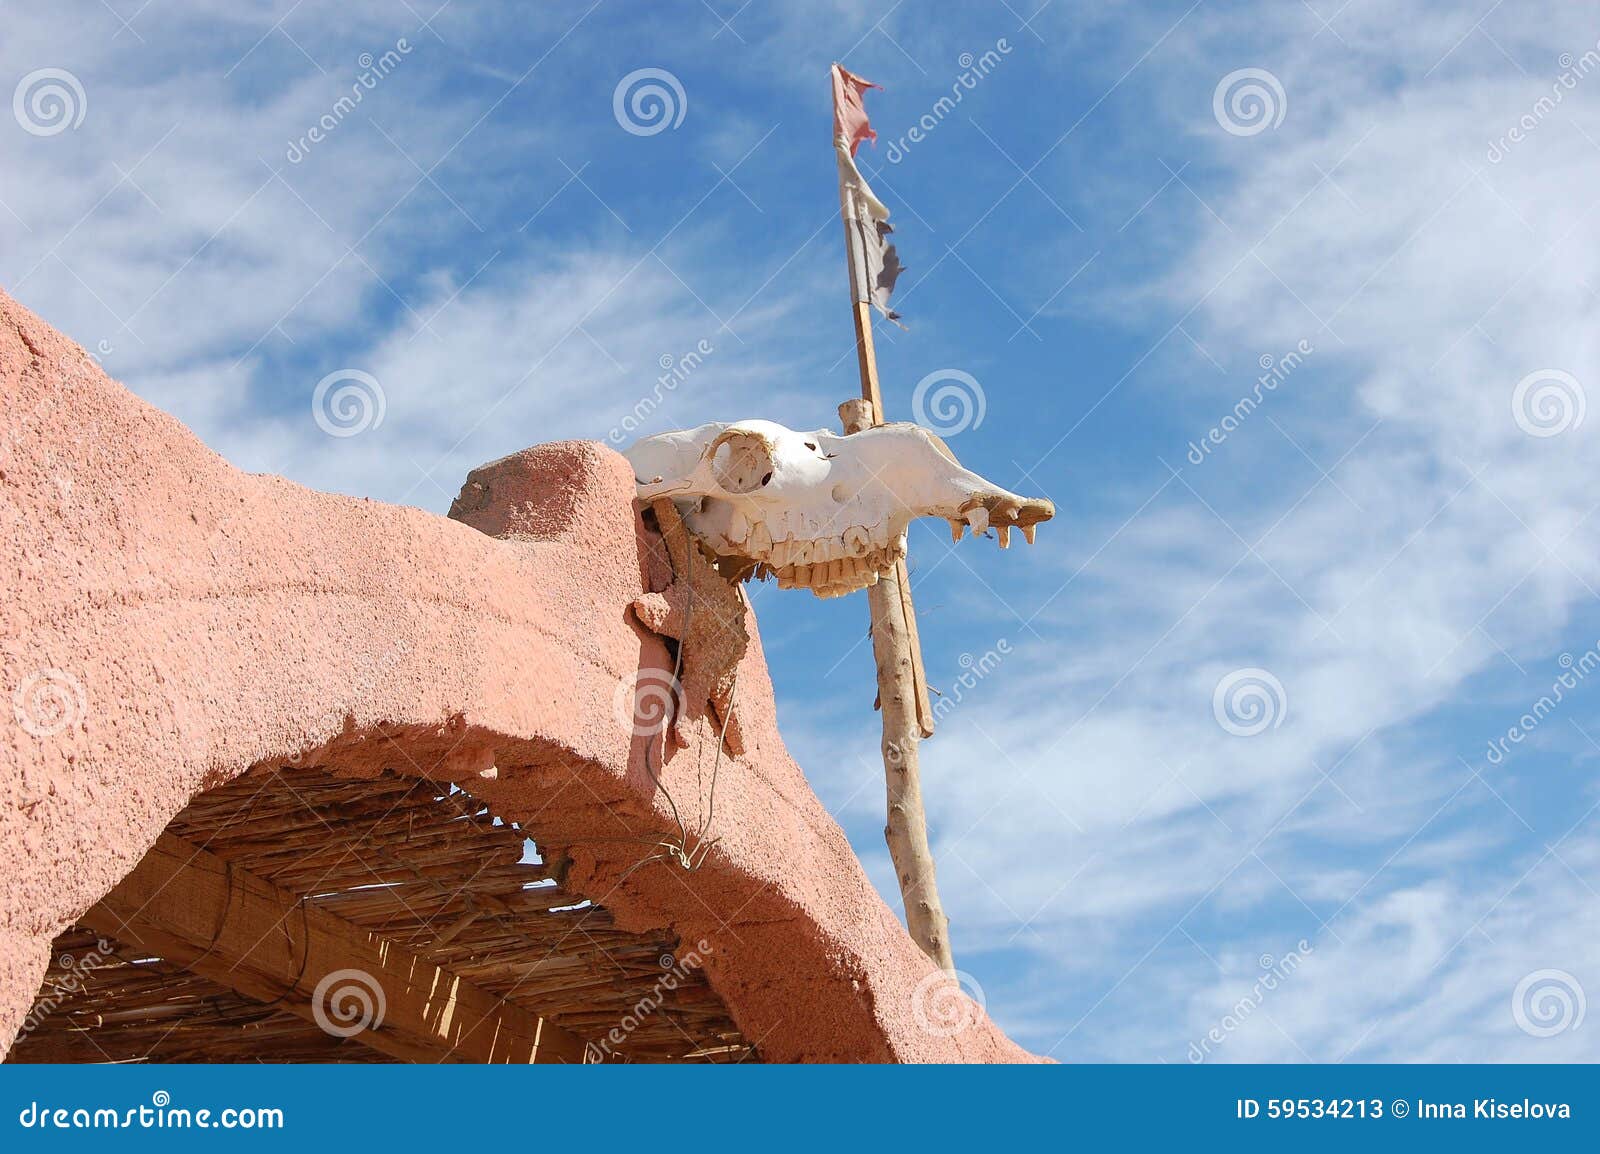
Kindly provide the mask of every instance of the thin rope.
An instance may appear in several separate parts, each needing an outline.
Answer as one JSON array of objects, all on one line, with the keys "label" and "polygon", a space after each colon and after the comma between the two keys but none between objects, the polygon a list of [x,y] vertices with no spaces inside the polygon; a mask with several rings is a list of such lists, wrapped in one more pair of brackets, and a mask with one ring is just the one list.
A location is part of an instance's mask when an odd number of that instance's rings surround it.
[{"label": "thin rope", "polygon": [[231,860],[224,860],[225,898],[221,912],[210,942],[202,952],[189,962],[178,967],[178,973],[196,973],[193,968],[215,951],[219,943],[232,906],[234,885],[233,874],[233,864]]},{"label": "thin rope", "polygon": [[[303,941],[300,964],[297,974],[288,987],[277,997],[261,1004],[265,1007],[272,1007],[281,1003],[291,994],[297,991],[305,975],[309,959],[310,942],[309,914],[307,896],[302,893],[296,903],[302,915],[302,937]],[[293,937],[288,928],[289,920],[285,918],[283,923],[290,954],[293,957]]]}]

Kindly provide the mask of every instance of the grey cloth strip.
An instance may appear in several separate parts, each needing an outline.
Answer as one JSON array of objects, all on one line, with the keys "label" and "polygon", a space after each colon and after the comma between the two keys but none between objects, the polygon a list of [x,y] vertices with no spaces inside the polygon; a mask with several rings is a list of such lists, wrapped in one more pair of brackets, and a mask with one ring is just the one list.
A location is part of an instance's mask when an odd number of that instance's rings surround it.
[{"label": "grey cloth strip", "polygon": [[890,299],[903,268],[895,246],[889,239],[894,230],[887,220],[890,211],[872,193],[846,149],[838,150],[842,200],[851,252],[854,287],[857,299],[870,302],[886,318],[900,325],[900,314],[890,307]]}]

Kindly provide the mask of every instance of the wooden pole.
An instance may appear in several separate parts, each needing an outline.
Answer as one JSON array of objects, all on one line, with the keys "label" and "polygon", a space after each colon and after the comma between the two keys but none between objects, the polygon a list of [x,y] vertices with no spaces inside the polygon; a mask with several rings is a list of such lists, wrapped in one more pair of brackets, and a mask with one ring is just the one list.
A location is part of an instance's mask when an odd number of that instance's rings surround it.
[{"label": "wooden pole", "polygon": [[[858,362],[863,400],[869,407],[861,428],[883,424],[886,420],[877,371],[872,333],[871,304],[858,300],[854,307],[854,321]],[[913,687],[917,724],[921,737],[932,737],[934,730],[932,707],[920,647],[920,640],[905,563],[901,560],[896,567],[902,611],[910,641]],[[845,433],[859,431],[846,425]],[[845,420],[845,410],[841,405],[840,417]]]},{"label": "wooden pole", "polygon": [[[947,919],[939,899],[920,786],[918,745],[934,728],[906,562],[902,558],[890,574],[867,589],[882,722],[882,745],[887,791],[886,838],[901,889],[908,931],[926,955],[945,971],[954,971]],[[840,70],[834,65],[836,149],[840,156],[840,201],[853,303],[853,320],[862,398],[845,402],[838,408],[846,435],[885,423],[885,411],[877,373],[872,324],[872,278],[863,233],[869,207],[856,199],[865,195],[864,186],[850,161],[849,144],[841,129]]]},{"label": "wooden pole", "polygon": [[[906,564],[898,561],[892,573],[867,590],[882,723],[881,749],[885,767],[887,802],[885,836],[902,894],[908,931],[925,954],[945,971],[954,971],[948,924],[936,887],[936,869],[929,844],[920,781],[918,742],[925,733],[919,700],[926,701],[925,681],[920,677],[921,661]],[[844,432],[850,435],[881,422],[881,398],[875,415],[873,399],[878,389],[870,339],[870,316],[862,315],[866,306],[857,306],[858,350],[862,350],[863,398],[844,402],[839,409]]]}]

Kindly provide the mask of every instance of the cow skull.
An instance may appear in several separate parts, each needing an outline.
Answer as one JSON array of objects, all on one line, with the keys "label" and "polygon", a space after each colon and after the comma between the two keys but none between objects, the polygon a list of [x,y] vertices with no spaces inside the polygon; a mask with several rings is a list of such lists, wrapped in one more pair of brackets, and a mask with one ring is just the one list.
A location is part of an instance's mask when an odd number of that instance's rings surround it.
[{"label": "cow skull", "polygon": [[874,584],[905,556],[905,533],[911,518],[929,516],[947,517],[957,542],[970,526],[978,535],[993,527],[1001,548],[1008,547],[1010,530],[1017,526],[1031,544],[1037,523],[1054,516],[1049,500],[1025,498],[995,486],[961,466],[942,439],[915,424],[891,423],[843,436],[826,431],[798,432],[766,420],[744,420],[655,435],[639,440],[625,454],[634,468],[641,500],[672,497],[700,548],[727,577],[776,576],[781,588],[809,588],[819,597],[838,596]]}]

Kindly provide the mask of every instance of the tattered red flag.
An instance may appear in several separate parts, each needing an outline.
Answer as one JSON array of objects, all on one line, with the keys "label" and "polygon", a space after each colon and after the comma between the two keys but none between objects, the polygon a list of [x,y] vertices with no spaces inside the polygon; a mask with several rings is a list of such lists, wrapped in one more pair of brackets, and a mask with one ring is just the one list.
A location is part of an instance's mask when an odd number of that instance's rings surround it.
[{"label": "tattered red flag", "polygon": [[834,129],[836,138],[841,138],[847,143],[850,153],[853,157],[862,140],[876,140],[877,134],[870,126],[863,101],[863,93],[869,89],[882,87],[855,75],[836,63],[831,66],[834,102]]}]

